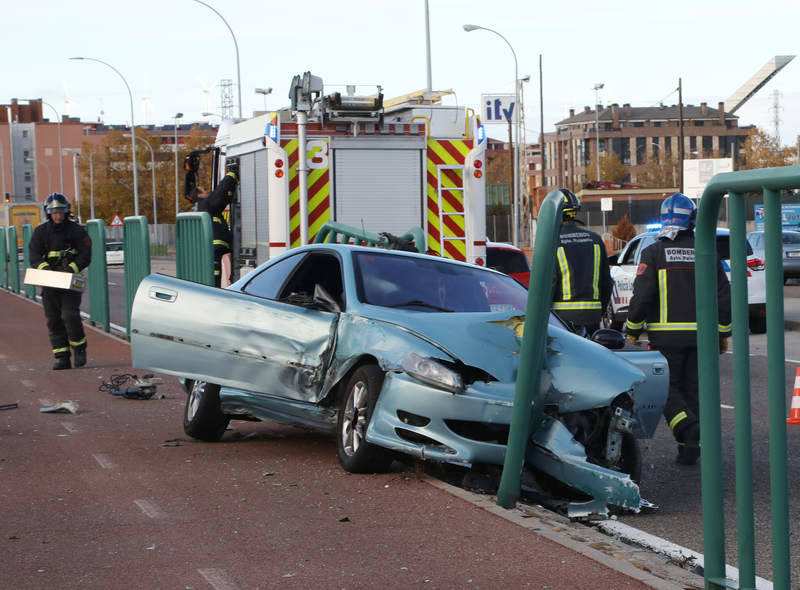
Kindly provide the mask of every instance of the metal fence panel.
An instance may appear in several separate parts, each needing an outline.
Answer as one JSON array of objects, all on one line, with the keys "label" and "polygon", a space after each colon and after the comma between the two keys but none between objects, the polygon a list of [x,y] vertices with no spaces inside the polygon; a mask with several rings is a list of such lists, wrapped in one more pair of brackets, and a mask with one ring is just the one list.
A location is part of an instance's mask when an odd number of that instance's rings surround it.
[{"label": "metal fence panel", "polygon": [[124,259],[125,292],[126,296],[126,333],[130,340],[130,319],[132,306],[136,291],[140,283],[151,271],[148,228],[146,216],[133,216],[125,218],[123,236],[125,258]]},{"label": "metal fence panel", "polygon": [[[26,269],[30,267],[30,257],[29,246],[33,232],[33,228],[32,224],[23,224],[22,229],[23,266],[22,268],[23,276]],[[35,300],[36,294],[36,287],[33,285],[24,285],[24,293],[27,298]]]},{"label": "metal fence panel", "polygon": [[7,231],[8,257],[9,263],[8,267],[9,281],[9,289],[13,292],[18,294],[20,290],[19,269],[18,252],[17,226],[8,226]]},{"label": "metal fence panel", "polygon": [[207,212],[189,212],[178,214],[176,222],[176,276],[181,279],[192,281],[214,287],[214,268],[213,231],[211,219]]},{"label": "metal fence panel", "polygon": [[107,265],[106,259],[104,223],[102,219],[94,219],[87,222],[87,230],[92,243],[92,259],[88,269],[89,301],[89,308],[90,322],[96,326],[102,326],[105,332],[110,332],[110,320]]}]

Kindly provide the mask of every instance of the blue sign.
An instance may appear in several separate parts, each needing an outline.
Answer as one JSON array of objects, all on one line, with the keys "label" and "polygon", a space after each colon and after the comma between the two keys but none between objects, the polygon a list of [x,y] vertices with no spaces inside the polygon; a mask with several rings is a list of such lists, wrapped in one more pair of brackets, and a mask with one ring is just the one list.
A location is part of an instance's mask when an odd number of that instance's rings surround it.
[{"label": "blue sign", "polygon": [[[800,204],[781,204],[781,224],[784,229],[800,230]],[[763,204],[754,205],[754,212],[755,230],[760,231],[764,230],[764,223],[765,213]]]},{"label": "blue sign", "polygon": [[267,123],[265,127],[265,135],[277,143],[278,137],[278,126]]}]

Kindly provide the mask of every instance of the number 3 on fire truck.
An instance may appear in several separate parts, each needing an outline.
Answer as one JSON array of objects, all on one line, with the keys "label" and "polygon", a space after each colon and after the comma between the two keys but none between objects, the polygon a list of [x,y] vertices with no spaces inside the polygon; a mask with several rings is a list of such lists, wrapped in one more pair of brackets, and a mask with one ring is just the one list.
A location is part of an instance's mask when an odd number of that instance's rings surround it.
[{"label": "number 3 on fire truck", "polygon": [[311,140],[307,142],[308,166],[312,169],[324,169],[328,167],[328,143],[324,140]]}]

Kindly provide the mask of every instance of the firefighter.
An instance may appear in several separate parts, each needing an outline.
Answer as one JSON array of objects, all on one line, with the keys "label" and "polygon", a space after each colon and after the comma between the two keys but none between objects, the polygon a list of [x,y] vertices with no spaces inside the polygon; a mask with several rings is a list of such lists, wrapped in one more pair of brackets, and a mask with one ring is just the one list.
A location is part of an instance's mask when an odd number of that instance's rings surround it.
[{"label": "firefighter", "polygon": [[[663,201],[661,208],[662,227],[655,242],[643,251],[634,284],[625,329],[630,341],[635,344],[643,330],[647,330],[650,347],[661,352],[667,360],[669,368],[669,392],[663,414],[678,444],[677,463],[693,466],[700,454],[700,442],[695,277],[694,223],[696,208],[692,200],[680,193],[675,193]],[[730,285],[720,262],[717,270],[720,347],[720,354],[727,350],[727,339],[731,333]]]},{"label": "firefighter", "polygon": [[613,286],[605,246],[599,235],[579,225],[576,215],[581,205],[576,195],[567,189],[561,188],[564,201],[562,211],[562,219],[553,288],[553,309],[565,321],[571,324],[579,332],[584,331],[586,335],[590,335],[599,328],[602,315],[609,302]]},{"label": "firefighter", "polygon": [[[232,251],[231,245],[233,236],[227,222],[223,216],[223,211],[231,204],[238,182],[238,161],[228,161],[226,168],[226,175],[211,194],[199,187],[196,193],[196,210],[208,212],[212,220],[214,255],[214,280],[217,287],[221,287],[222,257]],[[229,282],[232,277],[228,277]]]},{"label": "firefighter", "polygon": [[[47,221],[36,227],[29,244],[30,261],[33,268],[74,273],[78,273],[88,266],[91,260],[91,241],[86,231],[70,214],[70,203],[63,194],[53,193],[47,197],[44,206]],[[55,360],[53,370],[71,369],[70,348],[73,356],[72,365],[77,368],[86,365],[86,352],[87,342],[80,314],[81,292],[42,286],[41,295],[50,339]]]}]

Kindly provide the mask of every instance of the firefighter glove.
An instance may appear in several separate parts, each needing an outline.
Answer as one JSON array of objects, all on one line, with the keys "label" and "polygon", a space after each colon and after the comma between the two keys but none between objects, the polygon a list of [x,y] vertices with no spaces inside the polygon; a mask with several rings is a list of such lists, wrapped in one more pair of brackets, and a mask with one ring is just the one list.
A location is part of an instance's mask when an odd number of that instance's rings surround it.
[{"label": "firefighter glove", "polygon": [[728,339],[726,338],[720,338],[719,341],[719,347],[720,355],[721,355],[727,352],[728,348]]},{"label": "firefighter glove", "polygon": [[638,347],[638,336],[631,334],[627,334],[626,337],[629,342],[633,345],[637,345]]}]

